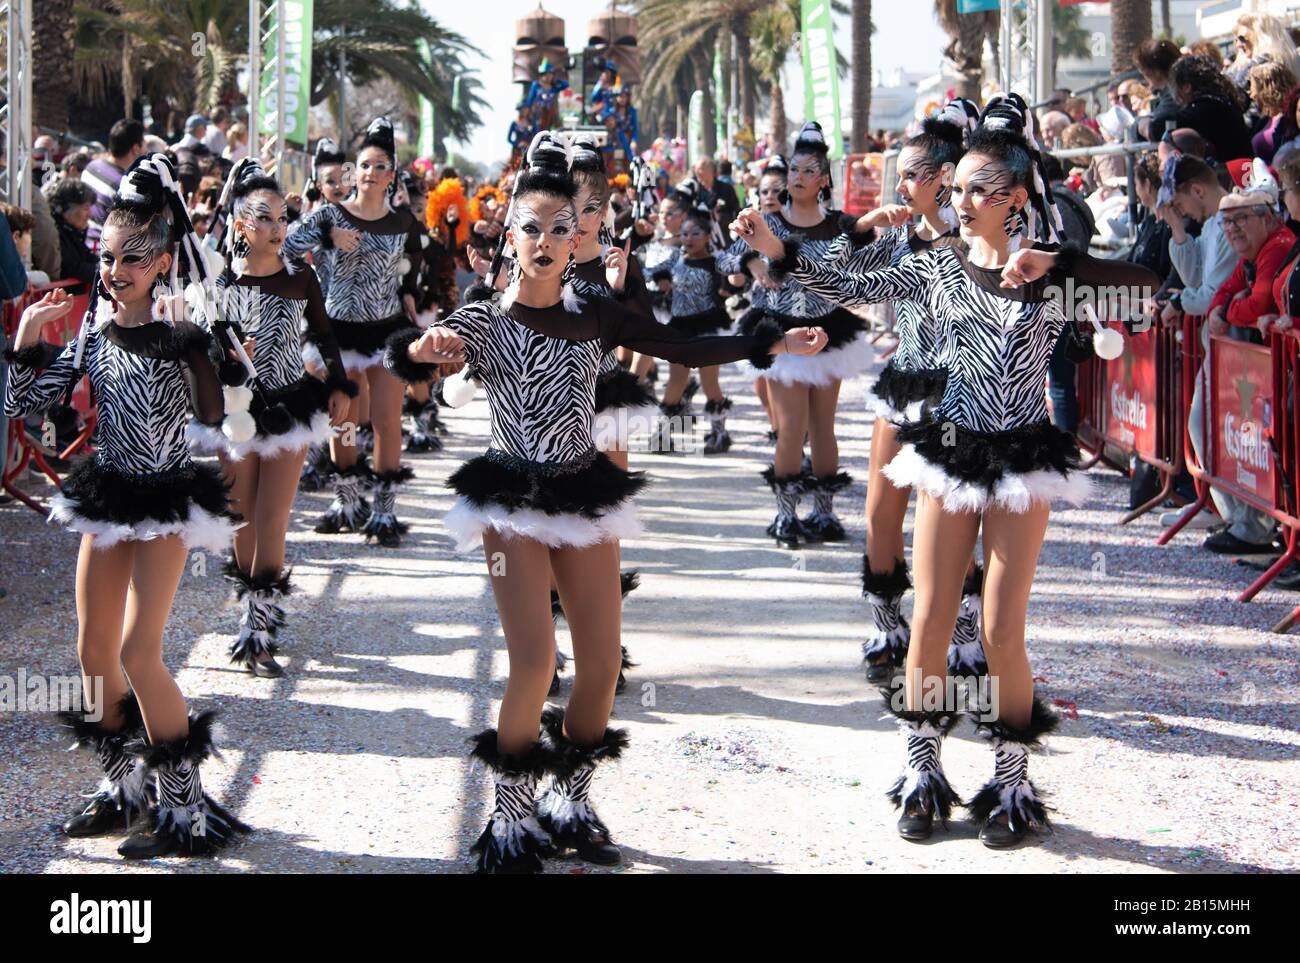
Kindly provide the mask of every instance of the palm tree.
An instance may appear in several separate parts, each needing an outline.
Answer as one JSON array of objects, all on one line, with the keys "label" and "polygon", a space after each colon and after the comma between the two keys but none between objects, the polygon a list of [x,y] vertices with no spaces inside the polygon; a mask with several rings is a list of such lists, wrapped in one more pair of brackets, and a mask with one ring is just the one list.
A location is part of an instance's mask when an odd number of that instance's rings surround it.
[{"label": "palm tree", "polygon": [[[170,112],[206,111],[231,97],[237,59],[248,49],[248,4],[242,0],[81,0],[76,5],[77,35],[74,80],[85,99],[95,103],[107,103],[111,88],[119,85],[128,113],[138,94],[149,96],[156,121],[165,125]],[[340,52],[346,52],[349,82],[359,87],[382,77],[393,81],[412,101],[421,94],[435,104],[450,136],[465,137],[479,122],[479,110],[485,106],[479,82],[464,65],[464,56],[479,52],[462,36],[441,26],[434,18],[416,7],[399,5],[399,0],[368,0],[363,5],[347,0],[316,0],[314,8],[311,104],[318,104],[332,94],[340,83],[337,67]],[[434,56],[426,65],[417,42],[426,38]],[[461,77],[459,102],[454,110],[450,99],[455,77]],[[58,63],[44,65],[48,71],[63,69]]]},{"label": "palm tree", "polygon": [[756,73],[768,86],[770,97],[770,143],[784,145],[788,136],[788,125],[781,82],[781,72],[789,57],[800,23],[795,2],[779,2],[771,5],[754,17],[752,23],[751,46],[751,58]]},{"label": "palm tree", "polygon": [[999,11],[958,14],[956,0],[935,0],[935,14],[941,26],[949,36],[950,42],[943,54],[958,74],[956,95],[980,101],[983,78],[983,50],[985,37],[990,38],[996,49],[1000,18]]},{"label": "palm tree", "polygon": [[42,0],[39,17],[32,17],[32,61],[34,70],[32,116],[34,128],[44,127],[54,131],[64,131],[68,125],[68,108],[73,89],[73,79],[65,66],[72,61],[74,49],[75,21],[73,15],[74,0]]},{"label": "palm tree", "polygon": [[871,49],[871,37],[873,32],[871,4],[870,0],[852,0],[852,84],[851,105],[852,123],[851,146],[854,153],[865,152],[869,127],[872,86]]},{"label": "palm tree", "polygon": [[1123,73],[1134,69],[1134,54],[1142,42],[1152,36],[1152,7],[1149,0],[1111,0],[1111,22],[1112,28],[1111,41],[1112,61],[1111,68],[1113,73]]}]

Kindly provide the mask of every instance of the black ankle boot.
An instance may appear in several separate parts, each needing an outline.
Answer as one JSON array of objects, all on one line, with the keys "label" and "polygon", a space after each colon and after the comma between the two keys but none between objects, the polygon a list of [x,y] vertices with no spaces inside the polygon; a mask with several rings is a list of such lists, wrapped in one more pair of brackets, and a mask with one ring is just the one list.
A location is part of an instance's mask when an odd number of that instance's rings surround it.
[{"label": "black ankle boot", "polygon": [[904,696],[902,686],[881,688],[887,709],[895,716],[906,739],[907,760],[902,774],[888,791],[887,796],[902,812],[897,827],[900,836],[910,841],[921,841],[930,837],[936,814],[945,827],[954,805],[962,805],[961,800],[950,785],[943,771],[940,758],[942,740],[957,722],[957,713],[903,710]]},{"label": "black ankle boot", "polygon": [[100,723],[87,721],[81,712],[63,712],[59,714],[60,722],[73,732],[74,746],[93,750],[98,757],[104,777],[81,812],[67,820],[62,827],[65,834],[75,838],[99,836],[115,831],[126,831],[146,815],[153,800],[144,771],[126,748],[143,733],[143,719],[134,693],[128,692],[119,703],[122,725],[118,730],[105,729]]},{"label": "black ankle boot", "polygon": [[402,484],[412,479],[415,475],[410,468],[404,466],[392,471],[374,473],[374,482],[372,490],[373,506],[370,514],[360,530],[367,540],[374,538],[381,547],[391,548],[400,547],[401,536],[407,532],[408,526],[396,518],[395,509],[397,494]]},{"label": "black ankle boot", "polygon": [[211,736],[216,713],[209,711],[197,715],[190,713],[188,734],[172,741],[153,745],[143,736],[132,745],[131,752],[156,780],[158,801],[153,827],[134,833],[118,847],[119,854],[128,859],[142,859],[176,855],[183,856],[212,855],[229,844],[237,833],[247,833],[251,829],[203,792],[199,766],[216,751]]},{"label": "black ankle boot", "polygon": [[315,532],[322,534],[337,534],[344,531],[360,532],[372,512],[364,494],[364,489],[371,479],[371,472],[366,457],[359,453],[356,463],[347,469],[341,469],[331,463],[334,473],[334,498],[324,515],[314,528]]},{"label": "black ankle boot", "polygon": [[988,722],[976,719],[977,732],[990,740],[995,753],[995,774],[966,806],[980,828],[980,839],[988,848],[1003,849],[1015,846],[1029,834],[1049,827],[1048,809],[1042,795],[1027,776],[1029,751],[1041,745],[1040,738],[1056,730],[1060,718],[1036,695],[1032,704],[1030,721],[1022,728],[1013,728],[999,720]]},{"label": "black ankle boot", "polygon": [[584,860],[601,865],[617,865],[621,860],[621,850],[611,842],[609,831],[588,801],[591,782],[597,765],[603,760],[618,759],[629,742],[625,730],[606,729],[603,739],[595,746],[578,746],[563,733],[564,709],[547,705],[542,716],[543,737],[556,753],[556,764],[551,785],[538,802],[538,821],[549,834],[558,851],[573,850]]},{"label": "black ankle boot", "polygon": [[867,681],[873,684],[887,683],[901,668],[905,662],[910,638],[910,627],[901,610],[902,597],[911,585],[906,563],[903,559],[896,560],[892,570],[885,573],[872,572],[869,557],[864,552],[862,563],[862,593],[869,603],[873,625],[862,645],[863,663]]},{"label": "black ankle boot", "polygon": [[536,788],[540,777],[555,770],[557,760],[554,750],[541,739],[526,752],[517,755],[500,752],[497,741],[497,729],[487,729],[472,738],[471,757],[483,763],[493,773],[495,802],[493,812],[482,834],[471,849],[471,854],[476,857],[476,874],[539,874],[543,867],[542,860],[555,852],[552,841],[537,819]]}]

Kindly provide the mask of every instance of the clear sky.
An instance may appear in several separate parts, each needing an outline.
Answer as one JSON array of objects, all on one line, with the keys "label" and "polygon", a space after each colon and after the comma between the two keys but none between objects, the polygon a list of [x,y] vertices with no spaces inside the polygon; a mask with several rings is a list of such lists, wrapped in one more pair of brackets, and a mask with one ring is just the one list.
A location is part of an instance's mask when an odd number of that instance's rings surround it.
[{"label": "clear sky", "polygon": [[[483,114],[484,124],[467,144],[452,144],[452,150],[488,164],[506,158],[509,149],[505,139],[521,89],[510,81],[510,54],[514,39],[515,20],[538,7],[535,0],[420,0],[439,22],[463,35],[484,52],[486,60],[476,65],[490,109]],[[933,4],[927,0],[888,0],[872,4],[876,28],[872,48],[873,70],[889,71],[900,68],[928,74],[938,69],[946,38],[933,16]],[[565,19],[571,54],[585,42],[587,21],[608,8],[608,0],[545,0],[545,10]],[[802,98],[801,75],[787,68],[786,103],[793,119],[799,117]],[[852,28],[846,19],[837,31],[842,52],[848,55]]]}]

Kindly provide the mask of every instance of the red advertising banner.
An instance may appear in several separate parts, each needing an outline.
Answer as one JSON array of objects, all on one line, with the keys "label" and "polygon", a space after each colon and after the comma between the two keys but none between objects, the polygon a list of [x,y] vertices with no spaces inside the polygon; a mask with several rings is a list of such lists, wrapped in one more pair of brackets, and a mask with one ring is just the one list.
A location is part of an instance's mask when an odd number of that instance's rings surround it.
[{"label": "red advertising banner", "polygon": [[1272,507],[1274,496],[1274,467],[1269,442],[1273,429],[1273,377],[1271,352],[1266,347],[1217,336],[1212,339],[1211,389],[1214,393],[1215,438],[1212,445],[1211,474],[1237,486],[1243,491],[1257,497],[1261,505]]},{"label": "red advertising banner", "polygon": [[[1149,459],[1157,458],[1157,392],[1155,334],[1150,330],[1141,333],[1125,334],[1125,350],[1121,356],[1105,363],[1105,438],[1124,448],[1132,450]],[[1123,332],[1123,324],[1113,321],[1109,326]]]},{"label": "red advertising banner", "polygon": [[846,160],[846,178],[844,212],[856,216],[861,216],[879,207],[881,202],[884,165],[884,155],[879,153],[849,155]]}]

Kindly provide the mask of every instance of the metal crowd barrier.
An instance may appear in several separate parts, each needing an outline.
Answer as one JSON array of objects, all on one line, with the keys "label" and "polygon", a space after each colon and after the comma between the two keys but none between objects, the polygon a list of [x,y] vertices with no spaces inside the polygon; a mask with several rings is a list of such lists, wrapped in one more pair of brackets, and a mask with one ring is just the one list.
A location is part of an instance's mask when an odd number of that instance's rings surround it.
[{"label": "metal crowd barrier", "polygon": [[[1124,515],[1119,524],[1126,524],[1164,503],[1173,493],[1175,482],[1184,467],[1183,412],[1191,399],[1184,400],[1178,330],[1154,323],[1144,331],[1129,333],[1121,322],[1113,321],[1109,325],[1125,334],[1125,351],[1119,358],[1107,362],[1094,356],[1078,367],[1078,390],[1080,417],[1076,433],[1081,446],[1091,456],[1083,465],[1087,468],[1106,458],[1107,449],[1122,452],[1126,460],[1133,456],[1153,467],[1161,475],[1161,490],[1156,496]],[[1105,459],[1116,468],[1127,471],[1127,467]]]},{"label": "metal crowd barrier", "polygon": [[[7,439],[3,439],[10,457],[6,462],[0,484],[4,491],[42,515],[46,513],[45,507],[35,498],[20,487],[19,480],[30,466],[34,466],[58,487],[62,480],[57,470],[50,464],[44,449],[28,436],[24,418],[13,418],[8,421]],[[81,413],[84,420],[83,427],[70,444],[53,456],[60,461],[86,451],[95,431],[96,421],[95,404],[88,379],[83,378],[73,391],[72,406]],[[73,297],[73,308],[61,320],[44,325],[42,339],[54,345],[65,345],[75,338],[87,312],[89,297],[84,293]],[[11,341],[16,334],[23,310],[54,288],[77,286],[79,281],[65,280],[30,290],[18,298],[4,303],[2,317],[4,332]]]}]

